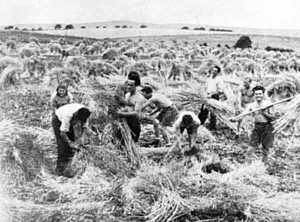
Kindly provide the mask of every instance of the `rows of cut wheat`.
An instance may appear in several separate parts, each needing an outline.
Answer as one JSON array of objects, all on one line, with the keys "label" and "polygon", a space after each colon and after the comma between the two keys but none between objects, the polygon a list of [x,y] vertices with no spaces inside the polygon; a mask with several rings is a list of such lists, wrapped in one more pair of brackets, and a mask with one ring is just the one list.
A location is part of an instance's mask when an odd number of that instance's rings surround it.
[{"label": "rows of cut wheat", "polygon": [[[249,145],[249,135],[253,126],[252,118],[247,118],[243,121],[239,139],[235,138],[236,126],[227,120],[236,114],[237,90],[245,77],[252,77],[255,84],[263,84],[267,89],[267,94],[273,101],[295,95],[299,92],[300,55],[295,52],[269,52],[258,49],[239,50],[228,47],[215,47],[203,45],[200,41],[187,41],[175,37],[150,41],[136,39],[102,40],[94,42],[85,39],[77,42],[70,42],[66,39],[57,39],[45,45],[34,38],[28,43],[24,43],[16,37],[12,37],[5,42],[0,43],[0,133],[1,183],[0,196],[1,200],[0,213],[1,221],[164,221],[297,221],[299,217],[300,196],[299,185],[299,155],[295,146],[299,141],[293,134],[298,127],[298,120],[291,118],[299,113],[297,100],[285,107],[279,107],[278,112],[288,113],[291,107],[292,114],[282,116],[277,125],[279,130],[277,134],[269,163],[265,165],[258,159],[249,164],[245,159],[245,153]],[[108,107],[114,107],[112,98],[115,87],[124,82],[129,71],[136,71],[140,73],[143,85],[150,85],[155,90],[167,96],[182,110],[190,110],[197,113],[203,103],[218,116],[218,131],[213,133],[204,127],[199,128],[197,141],[201,149],[202,160],[188,159],[174,153],[164,159],[164,152],[147,152],[168,149],[164,147],[146,149],[140,144],[135,147],[137,154],[134,158],[140,163],[132,165],[132,159],[116,146],[114,137],[116,121],[108,115]],[[74,178],[57,177],[54,172],[57,155],[55,138],[51,126],[51,107],[49,103],[50,96],[58,84],[67,84],[76,101],[89,107],[93,111],[91,123],[99,135],[90,138],[87,148],[76,154],[69,168]],[[209,99],[205,96],[204,85],[209,74],[208,70],[215,65],[220,66],[226,87],[224,91],[228,99],[220,102]],[[152,128],[143,124],[141,140],[146,141],[155,136]],[[173,128],[168,128],[172,143],[175,139]],[[62,50],[68,53],[68,57],[63,57]]]}]

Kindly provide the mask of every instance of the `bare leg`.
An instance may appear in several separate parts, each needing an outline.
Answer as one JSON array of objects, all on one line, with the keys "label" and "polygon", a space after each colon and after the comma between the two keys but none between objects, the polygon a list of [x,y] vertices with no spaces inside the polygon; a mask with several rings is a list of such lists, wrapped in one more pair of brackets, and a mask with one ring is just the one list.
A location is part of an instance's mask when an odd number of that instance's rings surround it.
[{"label": "bare leg", "polygon": [[168,143],[169,145],[170,141],[169,136],[168,136],[166,127],[164,126],[160,126],[160,128],[163,138],[167,145]]},{"label": "bare leg", "polygon": [[159,122],[157,120],[153,119],[152,118],[152,123],[154,128],[155,138],[157,138],[158,140],[159,136],[159,131],[160,133],[159,126]]}]

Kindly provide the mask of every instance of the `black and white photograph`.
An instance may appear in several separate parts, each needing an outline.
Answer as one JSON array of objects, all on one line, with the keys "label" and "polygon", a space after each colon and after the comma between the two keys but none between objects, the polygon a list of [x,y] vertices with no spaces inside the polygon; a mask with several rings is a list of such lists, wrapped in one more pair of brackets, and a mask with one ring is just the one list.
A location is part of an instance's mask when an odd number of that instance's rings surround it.
[{"label": "black and white photograph", "polygon": [[300,222],[300,1],[291,0],[77,0],[0,0],[0,222]]}]

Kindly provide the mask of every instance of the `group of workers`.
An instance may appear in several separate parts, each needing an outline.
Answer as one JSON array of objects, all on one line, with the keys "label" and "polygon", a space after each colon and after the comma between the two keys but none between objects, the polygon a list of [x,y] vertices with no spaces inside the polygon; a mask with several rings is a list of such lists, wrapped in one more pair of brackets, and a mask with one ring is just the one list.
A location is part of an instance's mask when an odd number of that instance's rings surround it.
[{"label": "group of workers", "polygon": [[[207,118],[210,117],[209,126],[209,130],[216,130],[216,116],[203,105],[198,115],[193,112],[187,111],[183,111],[179,112],[177,108],[170,99],[162,94],[154,92],[152,88],[148,85],[142,87],[140,77],[137,72],[133,71],[129,73],[125,82],[116,88],[114,98],[118,106],[118,111],[114,114],[120,119],[124,117],[131,131],[131,136],[134,142],[138,143],[141,132],[141,122],[149,123],[153,125],[155,134],[155,139],[160,141],[159,136],[162,135],[166,147],[177,147],[182,151],[182,137],[186,130],[188,137],[189,149],[185,153],[197,153],[199,150],[196,143],[198,127],[205,123]],[[66,86],[59,85],[51,97],[51,103],[53,107],[53,114],[52,123],[57,143],[58,153],[57,166],[56,170],[58,175],[66,176],[64,172],[68,164],[72,159],[76,151],[80,150],[80,144],[85,144],[85,138],[90,134],[96,134],[88,127],[88,120],[91,115],[91,111],[86,107],[80,104],[73,102],[73,97],[68,91]],[[274,136],[272,122],[274,119],[274,109],[271,107],[266,109],[262,109],[252,114],[255,121],[255,126],[252,133],[251,140],[251,147],[247,152],[247,156],[251,156],[255,148],[262,144],[263,157],[262,159],[264,163],[268,162],[269,149],[272,147]],[[263,108],[271,103],[264,96],[265,89],[261,86],[251,87],[251,78],[245,78],[243,85],[238,89],[239,101],[239,108],[245,113],[259,108]],[[206,87],[207,97],[218,100],[223,96],[222,88],[224,83],[220,76],[221,70],[219,66],[214,66],[209,70],[210,76],[207,81]],[[174,127],[176,135],[176,141],[172,144],[168,134],[167,127]],[[240,122],[243,118],[231,118],[230,121],[235,122]]]}]

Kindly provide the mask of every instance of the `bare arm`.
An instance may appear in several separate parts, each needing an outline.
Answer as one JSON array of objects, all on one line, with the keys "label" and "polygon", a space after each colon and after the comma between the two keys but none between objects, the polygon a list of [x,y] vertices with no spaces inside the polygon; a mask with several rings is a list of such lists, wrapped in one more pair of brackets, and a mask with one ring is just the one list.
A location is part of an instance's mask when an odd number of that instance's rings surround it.
[{"label": "bare arm", "polygon": [[60,134],[64,142],[68,143],[68,145],[72,146],[72,142],[73,143],[68,137],[66,132],[62,131],[61,132]]},{"label": "bare arm", "polygon": [[135,107],[134,111],[127,112],[119,111],[118,113],[119,115],[124,117],[133,116],[139,116],[141,112],[144,102],[144,100],[143,102],[142,100],[138,102],[135,106]]},{"label": "bare arm", "polygon": [[119,100],[122,105],[130,106],[134,106],[134,105],[125,99],[125,88],[124,90],[123,86],[118,86],[116,90],[115,91],[115,95]]},{"label": "bare arm", "polygon": [[151,116],[155,114],[161,110],[161,108],[157,107],[159,108],[157,108],[151,113],[150,114]]},{"label": "bare arm", "polygon": [[177,139],[171,149],[175,149],[173,148],[178,147],[181,151],[182,149],[182,145],[181,143],[182,135],[180,131],[180,127],[178,126],[176,126],[175,131],[176,137]]},{"label": "bare arm", "polygon": [[198,129],[200,125],[198,124],[197,123],[194,127],[192,134],[190,136],[190,146],[191,148],[196,145],[197,135]]},{"label": "bare arm", "polygon": [[262,109],[262,114],[269,120],[267,121],[272,121],[276,118],[275,117],[274,107],[270,107],[270,108],[263,110]]},{"label": "bare arm", "polygon": [[94,135],[94,136],[98,134],[96,133],[90,129],[86,123],[82,128],[83,129],[82,134],[81,138],[80,136],[80,141],[83,146],[86,142],[88,136],[93,135]]},{"label": "bare arm", "polygon": [[138,112],[134,111],[129,112],[125,112],[119,111],[118,113],[119,115],[124,117],[133,116],[137,116],[140,114]]},{"label": "bare arm", "polygon": [[68,93],[69,99],[69,103],[73,103],[74,102],[74,98],[72,94],[70,93]]},{"label": "bare arm", "polygon": [[[230,119],[231,122],[237,122],[235,121],[241,122],[245,116],[243,116],[237,119],[235,117],[231,118]],[[239,114],[242,115],[251,111],[252,110],[251,106],[248,105],[242,113],[243,114]]]},{"label": "bare arm", "polygon": [[52,95],[50,101],[52,107],[53,113],[55,113],[57,105],[57,103],[55,99],[55,95]]},{"label": "bare arm", "polygon": [[146,108],[151,105],[151,102],[147,101],[145,104],[143,104],[141,109],[142,111]]},{"label": "bare arm", "polygon": [[242,93],[240,89],[238,92],[238,107],[241,111],[242,109]]},{"label": "bare arm", "polygon": [[52,110],[54,114],[56,110],[56,106],[54,105],[53,104],[52,109]]}]

